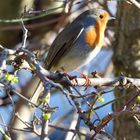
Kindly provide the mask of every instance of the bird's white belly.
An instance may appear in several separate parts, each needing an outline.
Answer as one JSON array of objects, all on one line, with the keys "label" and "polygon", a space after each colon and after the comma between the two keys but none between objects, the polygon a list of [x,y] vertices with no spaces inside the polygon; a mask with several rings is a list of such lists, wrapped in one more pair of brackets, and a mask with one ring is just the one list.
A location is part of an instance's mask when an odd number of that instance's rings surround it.
[{"label": "bird's white belly", "polygon": [[79,48],[75,47],[75,49],[70,51],[68,54],[68,55],[63,56],[60,60],[58,64],[51,68],[53,70],[62,70],[63,67],[66,71],[71,71],[80,67],[88,63],[97,55],[100,50],[100,47],[96,46],[91,52],[91,48],[88,47],[90,46],[84,45],[83,49],[82,50],[80,49],[82,51],[79,51]]}]

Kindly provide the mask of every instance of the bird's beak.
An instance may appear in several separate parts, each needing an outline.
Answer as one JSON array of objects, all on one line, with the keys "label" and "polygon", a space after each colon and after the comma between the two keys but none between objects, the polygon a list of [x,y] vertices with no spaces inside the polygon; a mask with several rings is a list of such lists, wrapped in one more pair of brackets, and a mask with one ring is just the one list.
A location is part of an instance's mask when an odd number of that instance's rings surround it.
[{"label": "bird's beak", "polygon": [[108,21],[109,20],[113,20],[117,18],[113,17],[109,17]]}]

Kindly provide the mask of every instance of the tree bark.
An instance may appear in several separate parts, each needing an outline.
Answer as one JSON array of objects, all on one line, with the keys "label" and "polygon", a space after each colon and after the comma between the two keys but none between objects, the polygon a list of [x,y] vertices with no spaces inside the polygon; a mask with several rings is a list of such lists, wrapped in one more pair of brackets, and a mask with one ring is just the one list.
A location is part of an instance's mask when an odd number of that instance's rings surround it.
[{"label": "tree bark", "polygon": [[[114,51],[114,55],[113,58],[115,74],[117,76],[121,74],[122,71],[126,76],[127,76],[140,78],[140,10],[133,5],[128,3],[125,1],[121,1],[119,0],[117,4],[116,27],[115,25],[115,39],[113,47]],[[122,115],[122,116],[114,120],[114,133],[117,140],[120,140],[125,138],[128,140],[136,139],[140,139],[140,129],[137,124],[135,120],[131,117]],[[115,90],[115,95],[116,97],[127,94],[128,94],[128,91],[130,95],[126,100],[122,100],[115,103],[113,107],[114,107],[114,111],[121,108],[129,99],[131,95],[132,96],[134,96],[135,91],[133,90],[120,90],[122,91]],[[133,94],[132,91],[134,92]]]}]

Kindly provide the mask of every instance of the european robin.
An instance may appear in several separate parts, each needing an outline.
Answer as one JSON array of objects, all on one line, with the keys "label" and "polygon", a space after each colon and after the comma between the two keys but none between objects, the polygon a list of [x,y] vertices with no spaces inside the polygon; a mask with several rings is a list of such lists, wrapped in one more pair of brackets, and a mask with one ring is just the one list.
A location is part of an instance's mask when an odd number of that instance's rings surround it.
[{"label": "european robin", "polygon": [[46,69],[53,71],[60,70],[63,68],[67,71],[71,71],[87,63],[97,55],[97,54],[100,50],[102,46],[104,37],[104,33],[106,26],[107,23],[109,19],[109,14],[105,10],[99,9],[95,9],[91,10],[88,10],[84,12],[80,15],[70,24],[61,32],[58,35],[52,44],[48,53],[48,55],[46,61],[45,60],[46,65]]},{"label": "european robin", "polygon": [[[95,9],[91,10],[88,10],[84,12],[75,19],[72,23],[65,27],[63,31],[60,32],[52,44],[48,53],[47,57],[45,61],[45,69],[53,71],[65,69],[67,71],[71,71],[87,63],[97,55],[97,54],[100,50],[102,46],[104,37],[104,33],[106,26],[107,23],[109,19],[109,14],[105,10],[99,9]],[[32,98],[33,103],[36,99],[37,101],[36,96],[40,90],[36,90]]]}]

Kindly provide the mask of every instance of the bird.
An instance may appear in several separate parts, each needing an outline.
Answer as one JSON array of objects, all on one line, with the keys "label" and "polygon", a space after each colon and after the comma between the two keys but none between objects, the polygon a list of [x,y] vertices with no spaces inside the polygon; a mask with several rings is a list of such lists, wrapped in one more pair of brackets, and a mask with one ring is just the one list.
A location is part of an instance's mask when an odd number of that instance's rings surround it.
[{"label": "bird", "polygon": [[[44,62],[45,63],[44,67],[48,70],[55,72],[56,71],[61,71],[65,69],[67,72],[72,71],[79,68],[88,63],[98,54],[102,47],[104,38],[104,34],[108,20],[110,19],[109,13],[106,11],[102,9],[89,9],[91,10],[87,10],[78,16],[73,22],[69,24],[58,34],[56,38],[53,42],[49,50],[47,57]],[[31,101],[35,103],[37,101],[38,91],[40,91],[39,87],[34,93],[31,99]]]},{"label": "bird", "polygon": [[107,11],[100,9],[92,9],[84,12],[75,19],[72,23],[65,27],[63,31],[58,34],[58,35],[52,44],[48,53],[47,57],[45,61],[45,67],[47,70],[56,71],[61,71],[66,68],[66,71],[72,71],[90,62],[98,53],[101,49],[103,44],[104,34],[105,28],[110,16],[109,15]]}]

